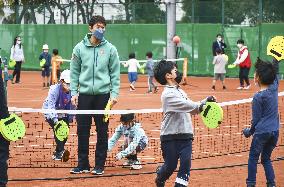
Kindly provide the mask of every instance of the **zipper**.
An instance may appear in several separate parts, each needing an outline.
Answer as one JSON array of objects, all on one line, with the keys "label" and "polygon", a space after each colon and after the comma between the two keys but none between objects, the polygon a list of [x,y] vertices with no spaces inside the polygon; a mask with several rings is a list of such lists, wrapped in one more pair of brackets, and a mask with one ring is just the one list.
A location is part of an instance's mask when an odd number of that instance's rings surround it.
[{"label": "zipper", "polygon": [[[93,88],[92,86],[93,93],[94,95],[94,82],[95,72],[95,68],[93,63]],[[96,49],[94,46],[94,58],[95,56],[96,54]],[[94,60],[96,64],[96,59],[95,57],[94,59]]]}]

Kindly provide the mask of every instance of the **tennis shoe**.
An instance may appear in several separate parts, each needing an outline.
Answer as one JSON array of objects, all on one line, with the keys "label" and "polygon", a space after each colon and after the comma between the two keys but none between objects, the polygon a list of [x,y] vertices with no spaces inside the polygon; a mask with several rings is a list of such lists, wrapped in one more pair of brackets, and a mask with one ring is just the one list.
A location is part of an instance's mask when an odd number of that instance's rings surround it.
[{"label": "tennis shoe", "polygon": [[124,162],[122,167],[125,168],[130,168],[133,164],[135,161],[130,159],[129,159],[125,162]]},{"label": "tennis shoe", "polygon": [[133,161],[135,162],[131,165],[130,169],[134,170],[138,170],[142,169],[142,166],[139,160],[135,160],[137,161]]},{"label": "tennis shoe", "polygon": [[241,90],[245,88],[242,86],[241,86],[237,88],[237,90]]},{"label": "tennis shoe", "polygon": [[91,171],[92,174],[97,175],[102,175],[104,172],[104,168],[102,167],[95,167],[93,171]]},{"label": "tennis shoe", "polygon": [[130,84],[130,88],[131,90],[135,90],[135,88],[133,84]]},{"label": "tennis shoe", "polygon": [[71,175],[72,174],[75,174],[88,173],[90,172],[90,168],[84,168],[76,167],[70,170]]},{"label": "tennis shoe", "polygon": [[251,85],[247,85],[247,86],[243,88],[246,90],[250,89]]}]

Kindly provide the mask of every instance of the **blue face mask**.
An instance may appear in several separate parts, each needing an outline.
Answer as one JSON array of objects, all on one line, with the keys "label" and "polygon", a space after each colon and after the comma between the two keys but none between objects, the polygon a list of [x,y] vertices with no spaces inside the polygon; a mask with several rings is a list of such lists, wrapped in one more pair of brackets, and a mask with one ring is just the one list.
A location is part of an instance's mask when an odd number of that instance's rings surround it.
[{"label": "blue face mask", "polygon": [[105,30],[100,28],[96,29],[92,34],[95,38],[96,36],[96,39],[101,40],[103,39]]}]

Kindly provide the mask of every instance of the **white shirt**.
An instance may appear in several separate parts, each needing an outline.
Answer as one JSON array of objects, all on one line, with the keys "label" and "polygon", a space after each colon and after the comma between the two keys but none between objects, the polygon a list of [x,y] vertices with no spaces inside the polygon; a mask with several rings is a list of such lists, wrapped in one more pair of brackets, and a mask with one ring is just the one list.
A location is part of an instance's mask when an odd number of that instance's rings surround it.
[{"label": "white shirt", "polygon": [[226,73],[226,69],[225,67],[227,63],[227,61],[224,56],[225,55],[220,55],[222,54],[215,56],[213,61],[214,67],[214,73]]},{"label": "white shirt", "polygon": [[243,62],[245,62],[243,61],[247,58],[248,54],[247,46],[242,46],[239,51],[241,51],[245,48],[247,49],[245,50],[244,51],[240,59],[240,54],[239,52],[236,60],[233,64],[236,64],[237,65]]},{"label": "white shirt", "polygon": [[21,46],[21,49],[17,43],[14,47],[14,44],[11,49],[11,52],[10,59],[17,61],[24,61],[24,57],[23,46]]},{"label": "white shirt", "polygon": [[123,67],[128,67],[128,72],[137,72],[137,68],[140,69],[141,67],[141,66],[137,60],[135,59],[129,59],[126,63],[122,64],[125,66]]}]

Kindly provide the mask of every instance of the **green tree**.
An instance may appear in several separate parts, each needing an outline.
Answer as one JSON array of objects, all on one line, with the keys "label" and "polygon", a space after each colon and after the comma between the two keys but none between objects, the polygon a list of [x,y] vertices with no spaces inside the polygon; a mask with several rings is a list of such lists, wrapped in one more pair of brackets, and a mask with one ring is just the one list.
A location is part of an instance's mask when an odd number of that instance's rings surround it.
[{"label": "green tree", "polygon": [[[194,22],[205,23],[222,23],[222,0],[182,0],[182,9],[184,10],[185,14],[181,21],[186,22],[192,22],[192,4],[194,4]],[[257,24],[260,17],[259,14],[259,0],[249,0],[251,1],[243,0],[238,0],[234,1],[228,0],[224,0],[224,24],[240,24],[247,20],[251,24]],[[283,9],[284,5],[284,0],[262,0],[263,8],[263,22],[271,23],[280,22],[284,22],[284,13]]]}]

